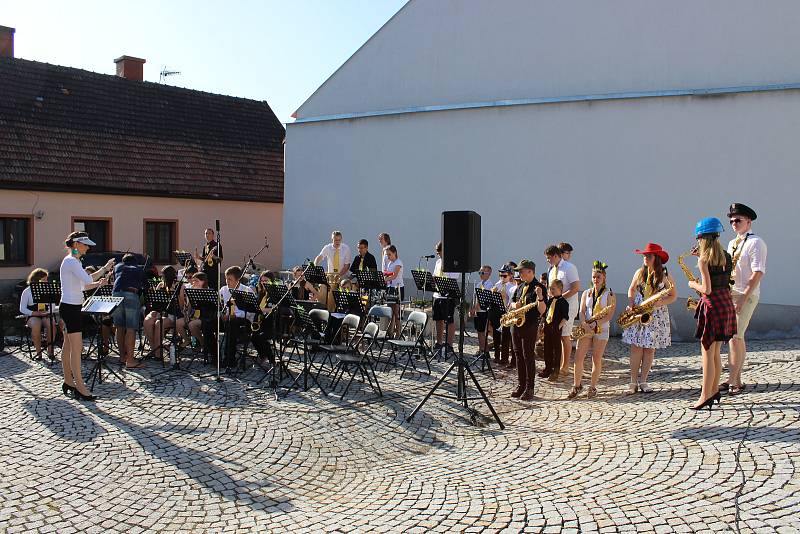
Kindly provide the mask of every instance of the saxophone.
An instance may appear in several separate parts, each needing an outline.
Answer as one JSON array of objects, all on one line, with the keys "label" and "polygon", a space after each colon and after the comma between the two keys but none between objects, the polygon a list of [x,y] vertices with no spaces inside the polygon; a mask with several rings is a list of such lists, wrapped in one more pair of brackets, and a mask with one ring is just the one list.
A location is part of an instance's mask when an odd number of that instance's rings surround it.
[{"label": "saxophone", "polygon": [[[693,282],[697,282],[697,280],[689,267],[685,265],[683,258],[688,255],[690,255],[695,251],[692,249],[679,255],[677,261],[684,274],[688,280]],[[696,309],[698,305],[698,300],[691,297],[687,298],[686,308],[691,311]],[[701,296],[700,292],[697,292],[698,296]]]},{"label": "saxophone", "polygon": [[533,302],[503,314],[500,321],[502,327],[509,327],[513,326],[520,327],[524,325],[526,320],[525,315],[532,308],[537,305],[537,302]]},{"label": "saxophone", "polygon": [[649,323],[652,319],[652,313],[655,308],[656,301],[668,295],[672,287],[665,275],[666,284],[665,288],[652,295],[638,305],[633,306],[630,310],[624,311],[617,320],[617,324],[624,329],[628,328],[638,323],[645,325]]},{"label": "saxophone", "polygon": [[[570,337],[573,341],[579,340],[591,334],[598,334],[602,331],[602,327],[598,323],[591,331],[587,331],[579,325],[573,327]],[[591,316],[587,322],[588,323],[595,322],[603,319],[609,315],[613,311],[614,305],[610,304]]]}]

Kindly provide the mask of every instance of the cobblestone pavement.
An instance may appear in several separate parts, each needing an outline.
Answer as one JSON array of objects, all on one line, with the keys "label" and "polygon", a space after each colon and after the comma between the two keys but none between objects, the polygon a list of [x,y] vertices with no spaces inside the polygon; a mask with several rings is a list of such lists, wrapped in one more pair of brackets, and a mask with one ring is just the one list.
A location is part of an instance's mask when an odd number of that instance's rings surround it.
[{"label": "cobblestone pavement", "polygon": [[50,368],[17,355],[0,357],[0,532],[125,532],[366,531],[379,532],[522,531],[541,532],[643,531],[648,532],[799,532],[800,518],[800,340],[751,342],[744,395],[723,398],[720,408],[699,413],[687,409],[698,395],[700,376],[697,344],[680,344],[659,353],[650,380],[655,392],[626,397],[626,348],[612,339],[597,400],[564,400],[570,384],[537,382],[537,399],[529,403],[509,399],[514,377],[502,369],[494,382],[486,374],[478,375],[507,427],[501,432],[480,401],[470,404],[480,412],[475,417],[452,401],[433,397],[410,424],[405,419],[447,364],[435,363],[433,376],[379,372],[384,398],[359,385],[343,402],[338,390],[324,398],[317,389],[275,400],[270,391],[253,387],[256,371],[247,372],[251,383],[174,374],[153,377],[162,366],[151,362],[145,370],[125,373],[126,385],[110,380],[95,390],[103,398],[94,404],[74,402],[60,395],[60,367]]}]

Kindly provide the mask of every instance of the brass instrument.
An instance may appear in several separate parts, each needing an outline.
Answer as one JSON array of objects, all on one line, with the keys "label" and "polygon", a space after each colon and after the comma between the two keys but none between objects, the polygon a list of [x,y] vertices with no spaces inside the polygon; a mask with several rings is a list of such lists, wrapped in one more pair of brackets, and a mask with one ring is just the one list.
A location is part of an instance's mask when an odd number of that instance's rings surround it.
[{"label": "brass instrument", "polygon": [[520,327],[525,324],[525,314],[537,304],[536,301],[518,308],[510,311],[501,316],[501,327],[509,327],[513,326]]},{"label": "brass instrument", "polygon": [[646,299],[638,305],[633,306],[630,310],[624,311],[617,320],[617,324],[624,329],[628,328],[638,323],[645,325],[649,323],[652,319],[652,313],[655,308],[655,303],[660,299],[668,295],[672,289],[672,285],[668,281],[665,273],[665,280],[667,280],[666,287]]},{"label": "brass instrument", "polygon": [[[579,325],[573,327],[570,337],[572,341],[576,341],[585,337],[591,333],[594,334],[598,334],[602,331],[602,327],[598,323],[591,331],[587,331]],[[603,319],[610,314],[615,306],[615,302],[614,304],[610,304],[591,316],[586,322],[589,323],[595,322]]]},{"label": "brass instrument", "polygon": [[[252,323],[250,325],[252,333],[258,332],[261,328],[261,324],[264,317],[263,313],[259,312],[256,316]],[[260,300],[259,305],[259,309],[262,310],[267,307],[268,294],[265,293],[264,297]]]},{"label": "brass instrument", "polygon": [[213,267],[214,263],[214,261],[213,257],[215,252],[216,252],[218,245],[216,245],[210,249],[204,260],[204,261],[209,267]]},{"label": "brass instrument", "polygon": [[339,289],[339,287],[341,276],[337,271],[333,273],[326,273],[327,285],[320,285],[319,289],[318,300],[323,306],[331,312],[336,311],[336,303],[332,292]]},{"label": "brass instrument", "polygon": [[[695,249],[691,249],[678,256],[677,262],[687,279],[691,282],[696,282],[698,281],[689,267],[685,265],[684,261],[684,257],[688,255],[692,255]],[[687,299],[686,307],[688,310],[693,311],[697,308],[699,301],[691,297]],[[697,292],[698,296],[702,296],[698,290]]]}]

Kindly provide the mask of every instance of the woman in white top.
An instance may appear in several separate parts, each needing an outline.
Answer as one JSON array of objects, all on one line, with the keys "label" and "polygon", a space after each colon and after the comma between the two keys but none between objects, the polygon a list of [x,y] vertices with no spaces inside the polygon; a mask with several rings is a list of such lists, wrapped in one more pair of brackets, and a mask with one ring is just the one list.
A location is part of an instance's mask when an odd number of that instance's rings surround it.
[{"label": "woman in white top", "polygon": [[399,302],[403,301],[404,295],[403,268],[403,263],[398,257],[397,249],[394,245],[390,245],[387,249],[387,255],[388,263],[384,274],[388,287],[399,296],[398,303],[391,304],[392,314],[392,318],[387,331],[387,334],[392,337],[399,337],[401,328],[400,325],[400,307]]},{"label": "woman in white top", "polygon": [[[606,287],[606,273],[607,265],[599,260],[594,262],[592,272],[592,287],[584,291],[581,297],[579,314],[580,326],[589,334],[578,341],[574,370],[574,385],[568,396],[569,400],[577,397],[582,389],[581,381],[583,373],[585,358],[590,349],[592,352],[592,367],[591,380],[587,395],[589,399],[597,396],[597,386],[602,369],[602,357],[609,339],[609,323],[613,316],[616,305],[616,298],[611,289]],[[601,319],[592,321],[593,316],[608,307],[611,309]]]},{"label": "woman in white top", "polygon": [[[50,304],[35,304],[30,285],[37,283],[47,283],[49,274],[47,270],[40,268],[35,268],[29,275],[27,279],[27,286],[23,291],[21,296],[19,310],[26,318],[26,326],[30,328],[32,341],[36,351],[36,359],[40,359],[42,355],[42,328],[46,334],[48,356],[52,360],[54,359],[53,332],[51,332],[49,316],[51,312],[55,315],[59,308]],[[58,318],[54,316],[53,323],[54,328],[58,323]]]},{"label": "woman in white top", "polygon": [[83,292],[108,284],[109,280],[105,275],[113,266],[115,260],[111,259],[102,268],[91,275],[84,270],[79,258],[85,254],[94,243],[85,232],[73,232],[66,237],[65,244],[70,253],[61,261],[60,274],[62,294],[59,310],[66,329],[62,351],[62,364],[64,376],[62,391],[67,397],[71,391],[73,397],[79,400],[94,400],[83,380],[81,372],[82,332],[82,323],[81,308],[84,301]]}]

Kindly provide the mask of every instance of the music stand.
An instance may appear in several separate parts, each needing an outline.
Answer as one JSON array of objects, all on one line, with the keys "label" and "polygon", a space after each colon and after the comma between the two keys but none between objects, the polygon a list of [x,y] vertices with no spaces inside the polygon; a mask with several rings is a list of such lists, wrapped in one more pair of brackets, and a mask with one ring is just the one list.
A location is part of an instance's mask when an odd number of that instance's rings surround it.
[{"label": "music stand", "polygon": [[[216,319],[218,306],[218,295],[217,291],[211,288],[186,288],[185,293],[193,310],[200,310],[202,321],[204,313],[211,316],[206,319],[212,321]],[[205,343],[206,357],[210,352],[210,344],[213,339],[205,339]],[[211,338],[207,334],[213,334],[217,331],[215,327],[212,331],[203,330],[204,336]],[[188,370],[192,363],[192,361],[186,369]],[[213,373],[207,376],[213,376]]]},{"label": "music stand", "polygon": [[176,258],[177,264],[178,264],[184,267],[186,266],[187,262],[194,263],[194,259],[190,253],[186,251],[179,251],[175,250],[174,253]]},{"label": "music stand", "polygon": [[55,317],[54,306],[61,301],[61,291],[60,282],[53,281],[47,282],[38,282],[30,285],[31,293],[34,304],[38,305],[44,305],[47,312],[48,325],[51,338],[46,347],[48,353],[49,365],[52,365],[55,361],[54,354],[51,354],[50,349],[56,345]]},{"label": "music stand", "polygon": [[412,269],[412,274],[417,290],[423,292],[423,300],[425,292],[436,292],[436,289],[433,276],[430,272],[418,269]]},{"label": "music stand", "polygon": [[[91,314],[92,320],[97,324],[97,333],[90,341],[86,354],[89,356],[94,348],[97,348],[99,354],[102,341],[103,318],[103,314]],[[93,297],[112,297],[113,286],[110,284],[108,285],[101,286],[92,291],[84,291],[84,304],[89,299]],[[109,344],[108,351],[109,353],[113,350],[112,345],[112,340],[109,340]],[[115,351],[117,355],[119,355],[118,351]]]},{"label": "music stand", "polygon": [[274,305],[282,304],[291,307],[298,306],[288,287],[283,284],[269,284],[266,286],[268,297],[268,302]]},{"label": "music stand", "polygon": [[[102,316],[112,314],[120,304],[124,301],[124,297],[102,296],[95,295],[86,299],[80,312],[91,315],[97,322],[102,329]],[[124,384],[124,379],[110,368],[106,360],[107,355],[98,350],[96,361],[90,375],[92,379],[91,382],[90,391],[93,391],[95,380],[102,384],[103,381],[102,373],[103,367],[108,372],[112,374]]]},{"label": "music stand", "polygon": [[[463,291],[458,291],[460,296],[458,305],[460,326],[459,343],[459,350],[454,355],[454,361],[422,400],[405,419],[410,422],[422,407],[441,385],[454,368],[458,367],[455,399],[463,404],[464,408],[470,411],[474,419],[474,410],[468,407],[468,400],[482,399],[491,412],[501,429],[506,428],[476,378],[465,359],[463,351],[463,345],[465,325]],[[468,397],[466,387],[466,374],[468,374],[481,397]],[[442,289],[448,290],[452,294],[451,284],[443,282],[439,285],[439,280],[444,277],[434,277],[437,282],[437,287],[442,294]],[[461,289],[466,286],[466,274],[461,272]],[[455,280],[447,278],[449,280],[455,284]]]},{"label": "music stand", "polygon": [[307,265],[305,268],[303,277],[307,281],[313,284],[321,284],[328,285],[327,276],[322,267],[317,265]]},{"label": "music stand", "polygon": [[308,380],[309,377],[326,397],[327,393],[322,387],[317,380],[315,376],[311,371],[311,366],[308,355],[309,351],[309,340],[312,334],[321,335],[309,314],[305,309],[300,306],[296,306],[292,308],[296,321],[300,324],[303,334],[303,369],[295,378],[287,390],[287,393],[296,387],[299,387],[299,381],[302,376],[303,380],[303,391],[308,391],[309,387]]},{"label": "music stand", "polygon": [[[486,325],[484,331],[484,338],[488,344],[488,333],[491,315],[494,313],[505,313],[505,307],[501,293],[481,288],[476,288],[475,293],[480,309],[486,313]],[[481,356],[473,360],[473,365],[479,358],[481,361],[481,372],[486,366],[494,379],[495,377],[488,354],[488,352],[483,352]]]},{"label": "music stand", "polygon": [[[168,314],[168,310],[172,301],[172,292],[150,287],[145,291],[145,307],[159,314],[160,336],[161,341],[158,347],[151,347],[151,354],[155,354],[156,351],[161,350],[163,351],[164,345],[163,317]],[[163,355],[161,359],[163,364]]]},{"label": "music stand", "polygon": [[360,289],[368,292],[370,305],[375,301],[374,292],[381,291],[386,291],[387,287],[384,275],[381,271],[356,271],[355,275]]},{"label": "music stand", "polygon": [[351,310],[355,310],[363,317],[366,313],[361,299],[358,293],[351,291],[345,291],[333,290],[334,297],[337,307],[337,311],[341,313],[351,313]]}]

